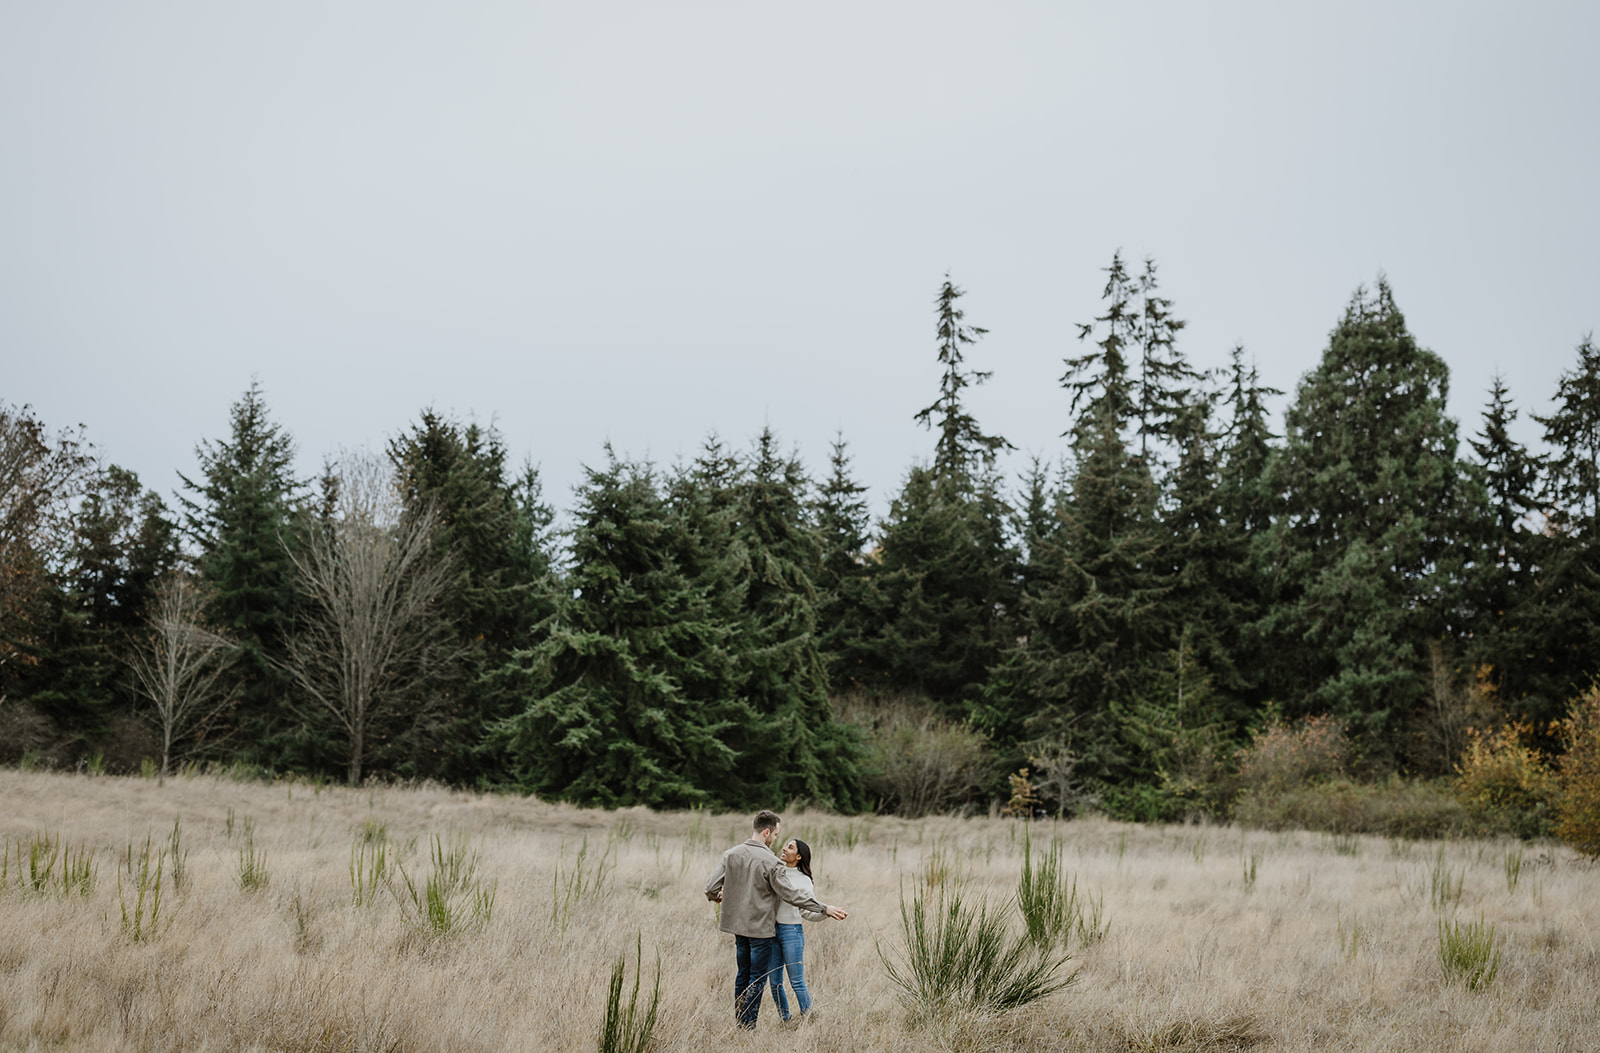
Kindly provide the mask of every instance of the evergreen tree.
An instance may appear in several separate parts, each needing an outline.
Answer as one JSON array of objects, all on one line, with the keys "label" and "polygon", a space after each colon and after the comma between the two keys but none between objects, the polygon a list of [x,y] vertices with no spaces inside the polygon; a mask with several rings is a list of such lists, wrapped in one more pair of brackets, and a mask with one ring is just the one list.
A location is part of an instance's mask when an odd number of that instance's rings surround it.
[{"label": "evergreen tree", "polygon": [[1330,712],[1365,737],[1374,755],[1394,748],[1392,732],[1420,703],[1428,686],[1427,642],[1447,628],[1440,592],[1459,558],[1455,424],[1445,414],[1448,369],[1438,356],[1416,345],[1384,279],[1380,278],[1375,293],[1357,290],[1316,368],[1302,379],[1287,415],[1284,449],[1273,465],[1272,481],[1282,505],[1267,546],[1274,572],[1272,605],[1262,624],[1270,639],[1272,683],[1290,712]]},{"label": "evergreen tree", "polygon": [[490,744],[504,750],[517,781],[542,796],[610,806],[681,807],[704,803],[744,804],[730,799],[741,757],[722,740],[731,730],[752,723],[755,715],[738,699],[698,695],[690,685],[705,680],[708,667],[727,666],[732,634],[675,558],[673,517],[650,466],[622,463],[609,452],[605,470],[588,469],[586,483],[579,489],[571,549],[571,570],[549,636],[530,649],[516,651],[499,674],[520,697],[523,709],[493,727]]},{"label": "evergreen tree", "polygon": [[179,475],[189,497],[180,495],[185,532],[198,549],[197,567],[214,601],[207,620],[240,644],[234,667],[240,681],[233,720],[248,753],[267,764],[309,767],[329,763],[328,744],[314,744],[289,705],[290,684],[283,668],[285,639],[294,613],[293,567],[290,551],[306,488],[293,474],[295,447],[291,436],[270,417],[260,385],[255,381],[230,410],[230,438],[204,441],[195,449],[200,468],[196,481]]},{"label": "evergreen tree", "polygon": [[972,482],[961,476],[939,476],[933,468],[913,467],[881,528],[877,561],[871,565],[866,600],[873,626],[861,646],[860,681],[870,690],[920,691],[947,709],[962,710],[975,701],[990,668],[998,659],[1005,643],[1007,607],[1014,602],[1011,575],[1017,557],[1004,532],[1005,507],[992,474]]},{"label": "evergreen tree", "polygon": [[952,284],[947,274],[936,300],[938,359],[945,367],[936,401],[916,414],[915,419],[926,427],[937,428],[938,436],[935,449],[934,470],[937,475],[967,475],[976,468],[992,466],[998,450],[1014,448],[1002,436],[985,434],[965,407],[961,393],[966,387],[978,385],[989,379],[992,373],[965,369],[963,348],[987,333],[985,328],[963,325],[964,313],[955,303],[965,292]]},{"label": "evergreen tree", "polygon": [[[1177,430],[1185,427],[1184,421],[1203,379],[1177,347],[1177,336],[1188,323],[1173,316],[1171,300],[1158,295],[1157,267],[1153,259],[1147,257],[1138,281],[1139,315],[1135,330],[1140,356],[1140,366],[1137,383],[1136,411],[1140,458],[1154,469],[1152,443],[1159,449],[1182,439]],[[1114,267],[1121,262],[1114,256]]]},{"label": "evergreen tree", "polygon": [[1257,628],[1266,610],[1268,578],[1261,568],[1270,561],[1265,555],[1276,502],[1269,483],[1269,468],[1277,437],[1268,425],[1267,399],[1284,392],[1261,384],[1256,366],[1243,364],[1243,347],[1233,349],[1227,395],[1230,418],[1218,457],[1216,498],[1221,521],[1216,526],[1216,584],[1232,611],[1227,623],[1217,626],[1225,649],[1232,657],[1234,676],[1225,689],[1233,704],[1228,710],[1235,734],[1270,698],[1270,688],[1262,677],[1267,643]]},{"label": "evergreen tree", "polygon": [[1548,453],[1539,500],[1546,514],[1545,535],[1533,540],[1537,569],[1533,589],[1519,609],[1518,636],[1526,634],[1526,645],[1517,653],[1533,661],[1519,699],[1513,689],[1514,704],[1541,726],[1564,714],[1567,700],[1577,695],[1600,671],[1600,523],[1600,352],[1589,335],[1577,346],[1577,364],[1559,378],[1554,412],[1533,418],[1543,426]]},{"label": "evergreen tree", "polygon": [[81,743],[100,737],[112,712],[130,708],[135,700],[124,680],[119,655],[130,633],[140,626],[159,576],[178,562],[175,530],[158,495],[142,488],[136,474],[114,465],[94,474],[70,524],[69,546],[51,573],[46,631],[36,661],[24,676],[17,692]]},{"label": "evergreen tree", "polygon": [[538,474],[530,465],[516,478],[507,471],[505,445],[495,430],[460,424],[427,409],[410,430],[390,443],[389,454],[399,474],[401,489],[410,515],[431,514],[437,523],[433,538],[435,559],[449,561],[456,571],[439,602],[439,617],[454,629],[457,658],[435,674],[431,689],[435,696],[430,718],[407,737],[402,771],[460,782],[482,781],[494,776],[495,761],[478,749],[488,726],[516,712],[516,700],[488,673],[505,665],[513,651],[531,646],[535,629],[555,612],[548,533],[554,513],[542,500]]},{"label": "evergreen tree", "polygon": [[730,741],[741,754],[740,777],[748,800],[784,801],[803,798],[844,810],[855,810],[863,804],[858,760],[860,751],[851,730],[834,722],[827,692],[827,677],[816,633],[816,593],[808,570],[821,562],[819,536],[807,520],[803,500],[808,483],[799,461],[781,455],[771,429],[762,430],[738,487],[738,533],[749,568],[743,606],[739,661],[741,695],[755,714],[754,724],[731,730]]},{"label": "evergreen tree", "polygon": [[1126,353],[1138,345],[1140,311],[1134,302],[1138,292],[1118,254],[1107,269],[1104,314],[1079,327],[1079,338],[1093,349],[1067,360],[1062,385],[1071,393],[1073,469],[1055,504],[1056,525],[1031,530],[1027,593],[1022,602],[1018,645],[1010,650],[986,687],[987,722],[1000,736],[1067,743],[1080,760],[1082,776],[1104,786],[1127,778],[1137,764],[1124,743],[1117,709],[1147,695],[1172,644],[1173,630],[1164,607],[1171,585],[1158,514],[1158,493],[1146,459],[1131,448],[1126,435],[1136,419],[1139,402]]},{"label": "evergreen tree", "polygon": [[863,641],[869,630],[870,618],[866,604],[868,572],[866,551],[871,540],[871,521],[865,494],[867,488],[853,480],[845,440],[839,435],[831,446],[829,475],[810,503],[810,514],[820,537],[820,552],[813,577],[817,595],[818,647],[826,663],[831,690],[838,691],[861,687],[859,667],[863,659]]},{"label": "evergreen tree", "polygon": [[1465,524],[1473,529],[1474,557],[1465,594],[1468,662],[1484,670],[1505,706],[1520,720],[1538,717],[1526,704],[1549,687],[1543,681],[1548,666],[1526,621],[1533,612],[1528,605],[1538,585],[1536,569],[1543,538],[1531,528],[1530,518],[1540,512],[1538,459],[1511,436],[1511,426],[1518,416],[1502,377],[1494,377],[1480,432],[1469,441],[1477,460],[1467,466],[1473,492],[1480,500]]}]

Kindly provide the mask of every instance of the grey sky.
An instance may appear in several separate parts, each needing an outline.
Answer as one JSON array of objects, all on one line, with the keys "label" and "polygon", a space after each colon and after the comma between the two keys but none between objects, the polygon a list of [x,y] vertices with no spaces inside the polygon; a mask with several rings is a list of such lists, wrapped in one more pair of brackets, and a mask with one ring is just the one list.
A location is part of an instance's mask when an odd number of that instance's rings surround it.
[{"label": "grey sky", "polygon": [[880,512],[907,467],[933,447],[911,416],[937,395],[932,301],[946,269],[966,290],[967,321],[991,330],[968,361],[996,375],[970,398],[982,424],[1029,452],[1057,457],[1069,418],[1058,380],[1078,322],[1092,318],[1112,251],[1156,258],[1195,363],[1220,366],[1242,341],[1269,383],[1287,390],[1314,364],[1354,287],[1386,272],[1414,333],[1452,367],[1451,409],[1469,436],[1497,369],[1523,412],[1543,411],[1581,336],[1600,322],[1597,204],[1600,5],[1435,3],[505,3],[14,3],[0,4],[0,401],[31,403],[53,425],[84,422],[103,455],[168,493],[201,439],[225,435],[227,408],[258,375],[274,415],[295,434],[308,473],[339,446],[381,443],[428,407],[498,425],[515,457],[537,461],[558,507],[609,438],[621,452],[671,463],[714,429],[741,447],[767,422],[820,473],[833,432],[842,428]]}]

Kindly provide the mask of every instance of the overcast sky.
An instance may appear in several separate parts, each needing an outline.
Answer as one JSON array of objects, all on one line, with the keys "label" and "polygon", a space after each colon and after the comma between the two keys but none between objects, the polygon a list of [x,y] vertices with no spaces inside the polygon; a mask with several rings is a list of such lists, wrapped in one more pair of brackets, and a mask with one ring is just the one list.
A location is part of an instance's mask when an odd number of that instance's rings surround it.
[{"label": "overcast sky", "polygon": [[1497,370],[1523,412],[1543,412],[1580,339],[1599,323],[1600,5],[1589,3],[917,3],[290,2],[0,2],[0,402],[29,403],[53,426],[83,422],[102,455],[169,494],[202,440],[226,435],[228,408],[256,377],[310,474],[338,447],[383,443],[428,407],[499,427],[515,460],[532,459],[559,507],[604,446],[670,465],[713,431],[742,446],[767,423],[820,475],[835,431],[843,431],[877,511],[934,440],[911,419],[938,394],[933,299],[946,270],[966,291],[967,322],[990,329],[967,360],[995,377],[970,398],[982,426],[1019,446],[1007,469],[1062,452],[1068,400],[1057,384],[1080,322],[1094,317],[1110,256],[1155,257],[1193,362],[1218,367],[1241,341],[1269,384],[1288,390],[1314,365],[1354,288],[1385,272],[1415,336],[1451,366],[1451,410],[1469,436]]}]

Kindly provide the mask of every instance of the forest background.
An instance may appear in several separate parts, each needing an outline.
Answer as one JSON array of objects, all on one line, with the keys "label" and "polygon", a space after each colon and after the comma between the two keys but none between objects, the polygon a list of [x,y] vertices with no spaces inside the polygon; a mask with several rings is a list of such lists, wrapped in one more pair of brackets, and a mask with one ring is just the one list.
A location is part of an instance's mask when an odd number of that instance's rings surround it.
[{"label": "forest background", "polygon": [[1538,452],[1513,440],[1514,397],[1498,377],[1469,436],[1446,413],[1448,367],[1413,338],[1385,278],[1356,292],[1276,425],[1267,389],[1241,348],[1220,375],[1192,367],[1154,262],[1118,257],[1107,266],[1101,306],[1062,371],[1063,452],[1011,480],[997,466],[1008,440],[968,410],[985,330],[967,321],[948,276],[934,301],[938,383],[917,419],[931,431],[931,457],[908,468],[884,518],[874,523],[842,434],[822,472],[807,468],[770,427],[741,446],[711,434],[695,457],[666,467],[606,450],[559,521],[532,467],[510,465],[498,431],[425,410],[381,451],[340,451],[316,480],[294,475],[295,445],[254,383],[232,407],[229,434],[202,442],[173,504],[25,406],[0,406],[0,761],[153,772],[204,761],[317,777],[427,779],[608,806],[749,808],[801,800],[832,809],[920,813],[970,807],[1155,819],[1200,815],[1418,833],[1486,825],[1537,835],[1562,822],[1560,783],[1584,731],[1583,695],[1600,668],[1600,585],[1593,543],[1600,518],[1600,351],[1585,337],[1554,395]]}]

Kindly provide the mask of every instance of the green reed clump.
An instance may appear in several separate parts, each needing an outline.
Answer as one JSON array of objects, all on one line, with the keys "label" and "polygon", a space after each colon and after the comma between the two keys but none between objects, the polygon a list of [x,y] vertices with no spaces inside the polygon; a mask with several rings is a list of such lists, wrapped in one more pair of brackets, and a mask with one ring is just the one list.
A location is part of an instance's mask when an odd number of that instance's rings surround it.
[{"label": "green reed clump", "polygon": [[1464,870],[1454,870],[1445,863],[1444,849],[1441,845],[1430,867],[1430,900],[1434,909],[1441,911],[1459,906],[1464,884]]},{"label": "green reed clump", "polygon": [[1523,867],[1524,859],[1523,849],[1518,846],[1506,852],[1504,860],[1504,870],[1507,884],[1508,894],[1514,894],[1518,886]]},{"label": "green reed clump", "polygon": [[253,822],[246,820],[243,826],[243,834],[239,852],[237,874],[237,883],[243,891],[250,893],[266,888],[270,881],[270,874],[267,866],[265,853],[256,849],[253,838]]},{"label": "green reed clump", "polygon": [[123,866],[118,871],[118,892],[122,934],[135,944],[155,939],[162,927],[162,886],[166,855],[164,850],[156,850],[153,855],[151,840],[147,837],[140,853],[136,856],[131,847]]},{"label": "green reed clump", "polygon": [[349,872],[353,893],[353,904],[359,908],[370,907],[376,899],[379,891],[388,881],[391,869],[390,846],[386,833],[381,833],[377,836],[369,836],[369,830],[357,834],[352,843]]},{"label": "green reed clump", "polygon": [[552,877],[552,922],[564,933],[574,907],[585,898],[602,892],[616,864],[611,855],[612,847],[609,843],[595,860],[590,860],[588,837],[585,836],[571,866],[564,866],[564,844]]},{"label": "green reed clump", "polygon": [[1463,927],[1459,922],[1446,923],[1442,918],[1438,923],[1439,939],[1438,956],[1446,983],[1458,984],[1473,991],[1486,987],[1497,975],[1501,957],[1499,944],[1493,924],[1486,924],[1481,916],[1478,920]]},{"label": "green reed clump", "polygon": [[9,838],[0,843],[0,891],[11,889],[38,895],[53,894],[65,896],[75,894],[86,897],[92,894],[95,885],[96,871],[92,852],[85,846],[75,851],[57,835],[41,833],[12,842]]},{"label": "green reed clump", "polygon": [[397,859],[394,864],[405,890],[402,896],[392,879],[386,884],[403,907],[408,924],[428,940],[439,939],[485,928],[491,920],[496,892],[494,885],[485,885],[477,876],[478,857],[464,834],[447,841],[435,834],[430,849],[432,872],[418,884]]},{"label": "green reed clump", "polygon": [[1016,901],[1023,918],[1029,938],[1037,945],[1047,948],[1057,946],[1066,947],[1082,913],[1077,891],[1076,879],[1067,876],[1062,865],[1062,849],[1059,839],[1054,839],[1036,867],[1031,849],[1031,837],[1025,834],[1023,841],[1023,862],[1016,893]]},{"label": "green reed clump", "polygon": [[931,905],[919,888],[909,904],[901,898],[903,953],[898,959],[889,957],[880,943],[877,950],[892,982],[900,988],[902,1000],[914,1011],[937,1016],[960,1011],[999,1012],[1027,1005],[1071,985],[1078,977],[1061,972],[1071,956],[1037,944],[1028,935],[1010,936],[1006,910],[992,910],[980,900],[975,907],[964,901],[959,892],[941,893]]},{"label": "green reed clump", "polygon": [[659,953],[657,957],[654,983],[647,1009],[640,1013],[640,997],[642,974],[642,936],[636,935],[636,960],[633,986],[625,1007],[622,1000],[626,969],[626,955],[620,955],[613,968],[598,1046],[600,1053],[644,1053],[653,1044],[661,991],[661,973]]},{"label": "green reed clump", "polygon": [[171,875],[173,888],[181,890],[187,878],[187,869],[186,864],[187,850],[182,847],[181,817],[175,818],[173,829],[168,840],[168,856],[171,862]]}]

